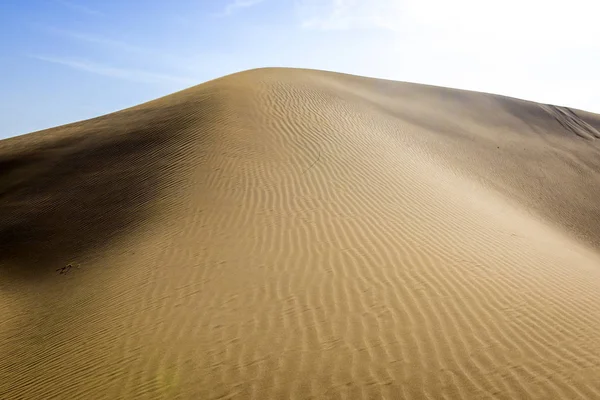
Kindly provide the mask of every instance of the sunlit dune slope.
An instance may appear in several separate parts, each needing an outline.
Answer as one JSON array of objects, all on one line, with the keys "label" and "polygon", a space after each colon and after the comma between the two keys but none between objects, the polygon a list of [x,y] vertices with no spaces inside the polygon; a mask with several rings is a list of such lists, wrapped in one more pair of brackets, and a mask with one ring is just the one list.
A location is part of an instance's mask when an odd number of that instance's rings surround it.
[{"label": "sunlit dune slope", "polygon": [[267,398],[599,399],[600,389],[600,115],[493,95],[309,70],[259,69],[231,75],[110,115],[0,141],[0,399],[166,399]]}]

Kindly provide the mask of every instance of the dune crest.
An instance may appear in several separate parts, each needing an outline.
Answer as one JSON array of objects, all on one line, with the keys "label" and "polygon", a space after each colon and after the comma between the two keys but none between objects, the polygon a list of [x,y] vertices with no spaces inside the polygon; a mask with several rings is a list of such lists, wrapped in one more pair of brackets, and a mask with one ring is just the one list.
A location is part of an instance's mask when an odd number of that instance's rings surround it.
[{"label": "dune crest", "polygon": [[0,399],[255,398],[428,398],[433,399],[600,398],[600,115],[488,94],[366,78],[321,71],[272,68],[240,72],[117,113],[0,141]]}]

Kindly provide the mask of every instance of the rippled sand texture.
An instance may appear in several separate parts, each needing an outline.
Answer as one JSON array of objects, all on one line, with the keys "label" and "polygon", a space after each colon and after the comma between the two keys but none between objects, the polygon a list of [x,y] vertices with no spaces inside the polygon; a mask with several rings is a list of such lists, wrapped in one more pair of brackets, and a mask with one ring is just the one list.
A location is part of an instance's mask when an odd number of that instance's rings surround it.
[{"label": "rippled sand texture", "polygon": [[[117,113],[0,142],[0,399],[289,399],[319,398],[378,399],[600,399],[600,115],[491,95],[308,70],[262,69],[235,74]],[[56,270],[70,263],[81,265],[62,274]]]}]

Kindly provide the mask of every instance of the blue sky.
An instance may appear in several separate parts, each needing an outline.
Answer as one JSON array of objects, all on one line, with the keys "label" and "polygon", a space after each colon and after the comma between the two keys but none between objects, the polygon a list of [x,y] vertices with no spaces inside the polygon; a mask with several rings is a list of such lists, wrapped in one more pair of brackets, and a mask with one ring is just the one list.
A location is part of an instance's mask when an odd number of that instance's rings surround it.
[{"label": "blue sky", "polygon": [[600,26],[597,22],[599,8],[594,0],[507,0],[492,3],[475,0],[173,0],[0,0],[0,139],[100,115],[134,105],[227,74],[255,67],[278,66],[324,69],[375,77],[484,91],[600,112]]}]

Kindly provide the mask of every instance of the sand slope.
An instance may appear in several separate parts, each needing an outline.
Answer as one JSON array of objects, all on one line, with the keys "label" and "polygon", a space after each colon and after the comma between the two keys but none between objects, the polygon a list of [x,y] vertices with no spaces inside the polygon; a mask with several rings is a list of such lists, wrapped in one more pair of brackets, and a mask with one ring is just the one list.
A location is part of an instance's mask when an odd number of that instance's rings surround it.
[{"label": "sand slope", "polygon": [[[232,75],[117,113],[0,142],[0,399],[253,398],[599,399],[600,392],[600,115],[491,95],[308,70],[260,69]],[[64,275],[55,271],[68,263],[81,264]]]}]

